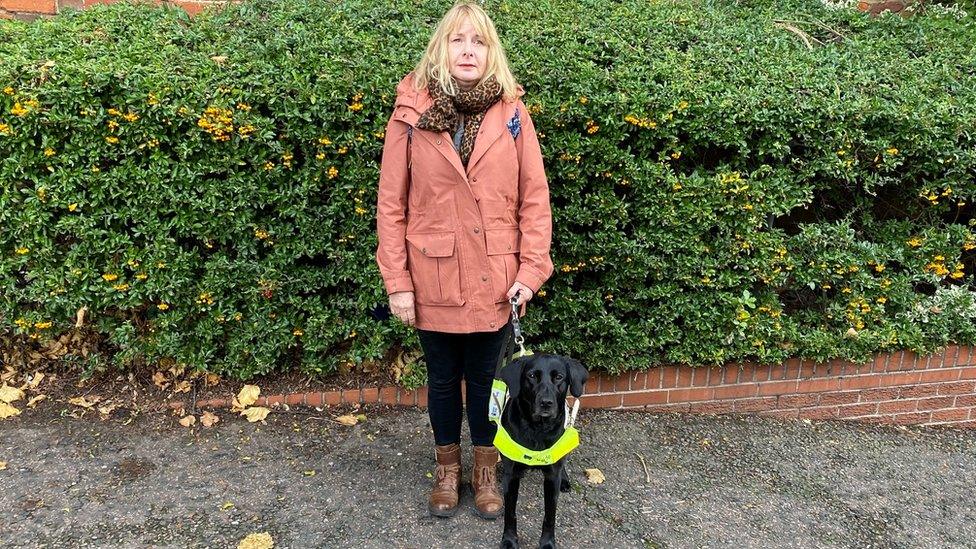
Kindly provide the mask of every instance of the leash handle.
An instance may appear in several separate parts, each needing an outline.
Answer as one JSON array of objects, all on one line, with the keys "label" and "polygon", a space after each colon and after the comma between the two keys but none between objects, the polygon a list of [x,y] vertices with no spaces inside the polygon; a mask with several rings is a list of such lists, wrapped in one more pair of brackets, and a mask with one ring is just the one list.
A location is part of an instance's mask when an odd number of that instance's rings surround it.
[{"label": "leash handle", "polygon": [[519,347],[522,354],[525,355],[524,338],[521,330],[518,313],[518,300],[520,289],[509,299],[509,301],[512,307],[512,325],[514,333],[514,338],[515,342]]}]

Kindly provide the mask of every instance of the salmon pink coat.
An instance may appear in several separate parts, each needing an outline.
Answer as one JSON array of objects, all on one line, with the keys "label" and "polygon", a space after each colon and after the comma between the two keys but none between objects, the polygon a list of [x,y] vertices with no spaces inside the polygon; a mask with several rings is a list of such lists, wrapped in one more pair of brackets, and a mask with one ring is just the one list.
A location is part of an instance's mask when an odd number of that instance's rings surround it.
[{"label": "salmon pink coat", "polygon": [[[387,292],[413,291],[415,299],[415,328],[450,333],[465,333],[500,330],[512,313],[507,293],[516,280],[536,293],[554,271],[550,253],[552,226],[548,186],[541,151],[532,120],[521,98],[525,91],[520,87],[515,102],[498,101],[485,112],[466,170],[448,132],[426,131],[415,127],[420,116],[433,102],[427,90],[414,91],[412,72],[399,82],[394,109],[386,128],[378,192],[376,260]],[[518,316],[526,314],[524,302]]]}]

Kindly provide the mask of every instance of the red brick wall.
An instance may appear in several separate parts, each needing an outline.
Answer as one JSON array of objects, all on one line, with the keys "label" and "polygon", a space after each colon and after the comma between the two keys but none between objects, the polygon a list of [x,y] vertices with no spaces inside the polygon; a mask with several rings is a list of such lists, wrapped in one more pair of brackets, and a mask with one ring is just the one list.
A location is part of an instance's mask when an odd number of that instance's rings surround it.
[{"label": "red brick wall", "polygon": [[[0,18],[14,18],[26,20],[31,20],[44,16],[56,15],[66,8],[82,9],[91,5],[101,3],[110,3],[116,0],[0,0]],[[194,15],[210,6],[218,7],[232,0],[141,0],[147,2],[151,2],[156,4],[165,3],[179,6],[185,9],[189,14]]]},{"label": "red brick wall", "polygon": [[[593,374],[586,384],[580,407],[708,414],[754,414],[789,419],[833,419],[895,424],[944,425],[959,427],[976,427],[976,348],[951,346],[938,354],[920,356],[909,351],[877,355],[870,363],[858,364],[841,361],[818,363],[798,359],[770,366],[752,364],[694,368],[667,366],[619,376]],[[317,391],[295,394],[260,397],[257,405],[277,404],[324,406],[358,404],[381,404],[427,407],[427,387],[414,390],[386,386],[340,391]],[[199,407],[215,406],[229,407],[232,399],[228,398],[196,402]],[[182,402],[172,402],[174,408],[186,405]]]}]

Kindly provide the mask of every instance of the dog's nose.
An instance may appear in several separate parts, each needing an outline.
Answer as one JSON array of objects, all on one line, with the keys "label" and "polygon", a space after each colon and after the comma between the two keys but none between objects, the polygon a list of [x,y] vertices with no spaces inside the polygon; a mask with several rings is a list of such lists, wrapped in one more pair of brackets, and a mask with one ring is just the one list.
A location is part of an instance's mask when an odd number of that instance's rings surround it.
[{"label": "dog's nose", "polygon": [[552,409],[554,405],[554,401],[548,400],[542,400],[544,401],[540,401],[539,405],[541,409],[546,410]]}]

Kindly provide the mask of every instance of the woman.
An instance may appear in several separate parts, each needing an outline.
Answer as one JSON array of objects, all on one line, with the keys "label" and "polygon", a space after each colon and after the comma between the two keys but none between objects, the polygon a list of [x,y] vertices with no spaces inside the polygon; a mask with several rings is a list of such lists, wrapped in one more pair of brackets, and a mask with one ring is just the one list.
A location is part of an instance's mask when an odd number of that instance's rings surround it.
[{"label": "woman", "polygon": [[509,298],[518,294],[519,317],[525,314],[525,305],[554,271],[550,257],[551,219],[548,188],[539,144],[530,115],[520,98],[524,93],[512,75],[492,21],[478,5],[462,1],[450,9],[439,22],[418,65],[398,84],[394,111],[387,125],[378,192],[376,258],[394,316],[417,329],[428,369],[428,410],[435,443],[436,472],[428,506],[434,516],[453,516],[457,509],[461,470],[460,436],[462,416],[461,378],[465,380],[468,423],[474,448],[474,470],[471,476],[477,514],[493,520],[501,513],[503,501],[494,475],[498,452],[492,444],[496,428],[487,418],[491,381],[511,314]]}]

